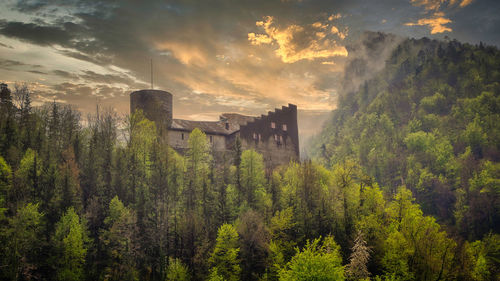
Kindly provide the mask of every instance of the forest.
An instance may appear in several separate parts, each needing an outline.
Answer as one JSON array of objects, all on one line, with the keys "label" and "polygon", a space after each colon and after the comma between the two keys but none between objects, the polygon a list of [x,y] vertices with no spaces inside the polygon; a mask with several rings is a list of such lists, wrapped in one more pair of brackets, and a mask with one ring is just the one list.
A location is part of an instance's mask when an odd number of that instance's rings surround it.
[{"label": "forest", "polygon": [[[424,39],[403,39],[389,55],[384,68],[356,87],[347,89],[340,95],[337,108],[311,145],[310,159],[269,170],[264,167],[262,155],[252,150],[242,150],[237,140],[232,153],[215,156],[204,133],[197,129],[190,134],[188,151],[181,155],[163,142],[165,132],[138,111],[121,119],[113,111],[97,107],[95,113],[84,117],[72,106],[55,102],[35,107],[31,105],[31,89],[22,85],[2,85],[0,98],[0,280],[7,280],[420,280],[500,280],[500,52],[494,47]],[[345,70],[345,85],[349,85],[364,70],[364,60],[352,60]]]}]

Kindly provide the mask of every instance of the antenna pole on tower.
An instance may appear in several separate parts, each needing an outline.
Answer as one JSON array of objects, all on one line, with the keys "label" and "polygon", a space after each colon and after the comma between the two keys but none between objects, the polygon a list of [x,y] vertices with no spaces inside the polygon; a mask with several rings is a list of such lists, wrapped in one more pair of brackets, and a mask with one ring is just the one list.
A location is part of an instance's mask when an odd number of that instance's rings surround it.
[{"label": "antenna pole on tower", "polygon": [[155,89],[153,87],[153,61],[151,57],[151,89]]}]

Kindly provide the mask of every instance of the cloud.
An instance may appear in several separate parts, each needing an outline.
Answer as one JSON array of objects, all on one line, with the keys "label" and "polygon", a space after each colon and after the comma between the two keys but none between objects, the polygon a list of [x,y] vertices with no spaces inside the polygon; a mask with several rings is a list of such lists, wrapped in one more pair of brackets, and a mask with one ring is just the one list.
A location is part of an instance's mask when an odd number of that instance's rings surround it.
[{"label": "cloud", "polygon": [[110,74],[100,74],[93,71],[88,70],[84,70],[82,75],[79,75],[79,77],[87,81],[95,83],[117,84],[122,84],[127,85],[131,83],[132,81],[130,78],[124,75]]},{"label": "cloud", "polygon": [[445,5],[449,2],[455,2],[454,0],[450,1],[446,0],[410,0],[411,4],[415,6],[422,6],[427,10],[437,11],[438,10],[444,5]]},{"label": "cloud", "polygon": [[65,71],[55,69],[57,70],[53,70],[52,73],[53,74],[60,77],[72,80],[78,79],[78,76],[72,73]]},{"label": "cloud", "polygon": [[13,47],[12,46],[1,43],[0,42],[0,46],[6,48],[13,49]]},{"label": "cloud", "polygon": [[415,6],[423,6],[426,10],[433,11],[437,11],[443,8],[452,7],[457,5],[458,3],[460,8],[462,8],[471,4],[474,0],[461,0],[463,1],[457,0],[410,0],[410,3]]},{"label": "cloud", "polygon": [[36,70],[28,70],[28,72],[35,74],[39,74],[44,75],[48,74],[48,73]]},{"label": "cloud", "polygon": [[459,6],[462,7],[464,7],[469,5],[475,0],[463,0],[460,4]]},{"label": "cloud", "polygon": [[[3,59],[0,58],[0,67],[1,69],[10,70],[20,70],[24,69],[33,73],[37,73],[41,71],[37,70],[33,70],[36,69],[44,68],[40,65],[38,64],[30,64],[22,62],[17,60]],[[37,72],[32,72],[34,71],[39,71]]]},{"label": "cloud", "polygon": [[15,37],[33,43],[40,45],[66,44],[74,37],[71,35],[63,29],[53,26],[41,26],[33,23],[15,22],[4,22],[0,24],[0,34],[11,37]]},{"label": "cloud", "polygon": [[471,4],[475,0],[410,0],[410,3],[414,6],[419,6],[424,7],[425,11],[425,16],[419,19],[415,22],[408,22],[404,24],[407,26],[428,26],[431,34],[435,34],[447,32],[452,32],[452,28],[447,25],[453,22],[445,15],[445,11],[447,11],[458,6],[459,9],[463,8]]},{"label": "cloud", "polygon": [[205,65],[207,61],[207,56],[197,45],[186,42],[164,41],[166,42],[156,43],[156,49],[160,52],[168,54],[172,54],[178,61],[185,65],[195,64],[196,65]]},{"label": "cloud", "polygon": [[46,86],[42,84],[31,84],[29,88],[33,88],[37,104],[54,101],[74,105],[80,110],[85,113],[94,112],[98,104],[102,108],[112,108],[117,111],[123,113],[128,111],[128,105],[121,102],[124,98],[128,98],[129,91],[127,89],[119,87],[114,87],[103,84],[90,86],[85,83],[73,83],[65,82],[50,86]]},{"label": "cloud", "polygon": [[434,34],[446,32],[451,32],[452,30],[451,28],[446,26],[448,24],[452,22],[450,19],[443,17],[444,13],[435,13],[433,17],[420,19],[416,22],[405,23],[406,26],[429,26],[431,35],[432,34]]},{"label": "cloud", "polygon": [[252,45],[260,46],[261,45],[271,45],[276,44],[275,54],[285,63],[293,63],[302,60],[308,60],[325,59],[338,56],[344,57],[348,55],[346,48],[338,43],[346,37],[347,30],[340,32],[338,28],[331,23],[315,22],[311,24],[302,26],[297,24],[292,24],[283,28],[278,26],[275,22],[273,17],[268,16],[262,21],[257,21],[256,26],[264,30],[265,34],[248,33],[248,39]]}]

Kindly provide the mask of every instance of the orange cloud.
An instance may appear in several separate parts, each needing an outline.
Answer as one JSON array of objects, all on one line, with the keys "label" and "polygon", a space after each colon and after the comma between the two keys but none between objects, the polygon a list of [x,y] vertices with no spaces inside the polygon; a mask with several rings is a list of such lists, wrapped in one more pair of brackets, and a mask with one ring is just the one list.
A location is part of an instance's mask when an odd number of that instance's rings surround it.
[{"label": "orange cloud", "polygon": [[[454,6],[460,0],[410,0],[410,3],[415,6],[423,6],[426,10],[437,11],[442,8],[445,7]],[[464,0],[460,1],[459,7],[462,8],[470,4],[475,0]]]},{"label": "orange cloud", "polygon": [[264,34],[262,34],[248,33],[248,39],[253,45],[270,44],[272,43],[273,39],[268,36]]},{"label": "orange cloud", "polygon": [[[443,4],[447,4],[445,3],[449,1],[447,0],[410,0],[410,3],[415,6],[422,6],[427,10],[439,10]],[[454,2],[454,0],[451,0],[451,2]]]},{"label": "orange cloud", "polygon": [[[293,63],[302,60],[311,60],[328,58],[336,56],[347,56],[348,52],[344,46],[338,44],[338,39],[342,40],[346,37],[347,31],[340,32],[338,28],[329,23],[316,22],[312,24],[304,26],[293,24],[283,28],[278,27],[275,23],[273,17],[269,16],[262,21],[256,22],[256,25],[264,30],[265,34],[248,33],[248,39],[252,45],[276,44],[279,47],[275,50],[275,54],[285,63]],[[339,38],[334,40],[332,34]]]},{"label": "orange cloud", "polygon": [[155,48],[159,51],[170,51],[175,58],[185,65],[196,65],[200,66],[202,65],[206,65],[207,61],[206,55],[197,47],[193,44],[178,42],[167,41],[165,42],[157,43]]},{"label": "orange cloud", "polygon": [[450,32],[453,30],[452,29],[444,25],[451,23],[452,22],[450,19],[443,17],[445,15],[442,13],[436,13],[435,12],[434,17],[428,18],[419,19],[416,23],[405,23],[406,26],[429,26],[431,30],[430,33],[433,34],[441,33],[446,32]]},{"label": "orange cloud", "polygon": [[462,7],[464,7],[472,3],[474,0],[463,0],[460,4],[459,6]]},{"label": "orange cloud", "polygon": [[[427,17],[421,18],[415,23],[405,23],[405,25],[410,26],[427,26],[431,29],[430,33],[433,34],[447,32],[451,32],[452,29],[445,25],[452,22],[450,19],[446,18],[444,13],[442,10],[456,5],[460,1],[459,8],[465,7],[471,4],[474,0],[410,0],[410,3],[414,6],[422,6],[426,11]],[[429,15],[433,12],[433,16]]]}]

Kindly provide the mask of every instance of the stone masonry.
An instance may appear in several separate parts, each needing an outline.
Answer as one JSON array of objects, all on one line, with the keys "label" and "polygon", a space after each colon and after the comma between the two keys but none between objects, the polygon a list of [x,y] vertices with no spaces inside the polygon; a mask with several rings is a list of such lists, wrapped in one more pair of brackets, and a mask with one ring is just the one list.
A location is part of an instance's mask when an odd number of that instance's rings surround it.
[{"label": "stone masonry", "polygon": [[243,149],[253,149],[262,154],[267,168],[273,168],[280,165],[299,160],[299,144],[297,120],[297,105],[290,104],[274,111],[269,111],[267,115],[263,115],[259,117],[247,116],[235,113],[225,113],[221,115],[219,121],[196,121],[177,119],[173,119],[173,111],[172,94],[159,90],[142,90],[131,93],[130,98],[131,113],[140,108],[146,117],[162,128],[166,128],[167,133],[165,137],[169,145],[182,154],[187,149],[189,134],[197,127],[206,134],[214,152],[220,154],[232,151],[236,138],[240,138]]}]

